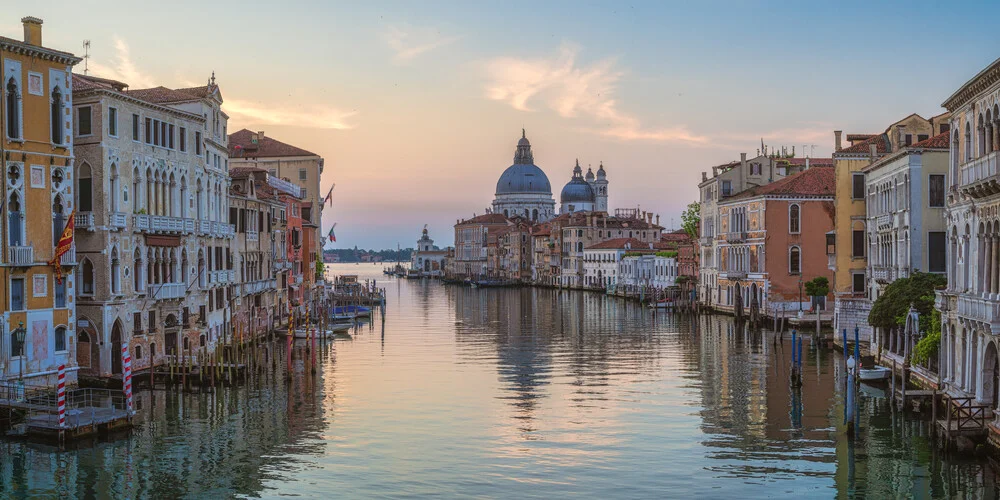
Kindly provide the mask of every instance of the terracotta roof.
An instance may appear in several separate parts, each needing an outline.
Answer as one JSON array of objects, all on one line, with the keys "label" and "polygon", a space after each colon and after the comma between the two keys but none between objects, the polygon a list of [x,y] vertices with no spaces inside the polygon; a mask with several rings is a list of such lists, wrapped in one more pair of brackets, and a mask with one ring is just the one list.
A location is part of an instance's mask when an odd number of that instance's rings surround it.
[{"label": "terracotta roof", "polygon": [[878,134],[846,134],[846,140],[850,142],[860,141],[869,139],[873,137]]},{"label": "terracotta roof", "polygon": [[255,144],[251,141],[253,132],[247,129],[243,129],[229,135],[228,145],[230,158],[249,157],[253,158],[270,157],[319,156],[314,153],[274,139],[265,135],[264,139]]},{"label": "terracotta roof", "polygon": [[232,167],[229,171],[231,178],[239,178],[246,177],[249,173],[256,172],[266,172],[265,170],[260,168],[254,167]]},{"label": "terracotta roof", "polygon": [[932,148],[949,149],[949,144],[950,132],[945,132],[940,134],[918,142],[908,147],[912,148]]},{"label": "terracotta roof", "polygon": [[651,243],[646,242],[633,238],[617,238],[598,243],[585,248],[585,250],[616,249],[626,249],[626,245],[630,246],[629,250],[640,251],[644,250],[651,251],[650,247]]},{"label": "terracotta roof", "polygon": [[129,86],[127,83],[111,79],[107,79],[93,76],[73,73],[73,91],[81,91],[99,88],[118,91],[122,91]]},{"label": "terracotta roof", "polygon": [[206,85],[206,86],[195,87],[185,88],[176,89],[177,91],[189,94],[198,98],[208,97],[211,93],[210,87]]},{"label": "terracotta roof", "polygon": [[804,171],[769,184],[752,188],[742,192],[727,200],[741,199],[765,195],[776,196],[834,196],[835,188],[835,178],[834,167],[812,167]]},{"label": "terracotta roof", "polygon": [[[834,166],[834,162],[833,158],[809,158],[809,166]],[[786,161],[791,165],[798,166],[806,166],[806,158],[802,157],[795,157],[793,158],[786,158],[778,159],[779,162]]]},{"label": "terracotta roof", "polygon": [[191,101],[197,100],[199,98],[191,94],[177,90],[170,89],[162,86],[152,88],[144,89],[127,90],[126,94],[132,97],[149,102],[158,104],[163,103],[169,103]]},{"label": "terracotta roof", "polygon": [[504,214],[493,213],[488,214],[484,214],[476,216],[472,218],[460,221],[457,225],[466,224],[499,224],[507,222],[507,218],[502,215]]},{"label": "terracotta roof", "polygon": [[682,229],[672,232],[666,232],[661,235],[661,241],[674,243],[689,240],[692,238]]},{"label": "terracotta roof", "polygon": [[870,154],[870,144],[875,144],[877,148],[877,153],[882,154],[890,152],[890,148],[887,135],[883,133],[884,134],[875,135],[859,143],[849,147],[844,148],[839,151],[834,152],[834,155],[849,154]]}]

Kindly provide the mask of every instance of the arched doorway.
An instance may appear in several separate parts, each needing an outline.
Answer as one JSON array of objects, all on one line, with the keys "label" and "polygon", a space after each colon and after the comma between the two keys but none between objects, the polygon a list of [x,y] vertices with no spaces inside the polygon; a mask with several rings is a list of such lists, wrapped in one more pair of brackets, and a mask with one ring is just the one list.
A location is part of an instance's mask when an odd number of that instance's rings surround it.
[{"label": "arched doorway", "polygon": [[112,375],[123,374],[121,351],[122,349],[122,333],[123,329],[120,320],[116,320],[112,329],[111,342],[111,351],[110,355],[111,359],[111,371]]},{"label": "arched doorway", "polygon": [[982,375],[983,385],[983,396],[988,399],[992,408],[997,409],[1000,398],[999,390],[1000,392],[1000,359],[998,359],[996,343],[991,340],[987,346],[984,356],[983,371]]},{"label": "arched doorway", "polygon": [[[98,372],[100,369],[100,354],[98,337],[97,333],[92,326],[78,328],[77,335],[77,351],[76,355],[79,368],[83,371],[90,372]],[[88,320],[85,324],[92,325],[93,323]],[[84,322],[80,321],[78,325]]]}]

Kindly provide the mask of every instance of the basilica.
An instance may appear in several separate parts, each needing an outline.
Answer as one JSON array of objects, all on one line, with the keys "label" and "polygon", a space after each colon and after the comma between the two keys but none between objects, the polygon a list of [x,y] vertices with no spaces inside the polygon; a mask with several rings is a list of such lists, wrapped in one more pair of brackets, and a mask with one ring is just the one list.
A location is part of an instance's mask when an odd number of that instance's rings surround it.
[{"label": "basilica", "polygon": [[[502,214],[506,217],[522,216],[533,221],[542,222],[549,220],[556,216],[555,203],[550,183],[546,175],[534,162],[530,143],[522,129],[522,136],[518,141],[513,163],[501,175],[497,183],[495,198],[492,204],[492,213]],[[571,179],[562,190],[560,196],[560,214],[587,211],[597,211],[608,212],[608,183],[602,163],[595,175],[589,167],[585,178],[577,160]]]}]

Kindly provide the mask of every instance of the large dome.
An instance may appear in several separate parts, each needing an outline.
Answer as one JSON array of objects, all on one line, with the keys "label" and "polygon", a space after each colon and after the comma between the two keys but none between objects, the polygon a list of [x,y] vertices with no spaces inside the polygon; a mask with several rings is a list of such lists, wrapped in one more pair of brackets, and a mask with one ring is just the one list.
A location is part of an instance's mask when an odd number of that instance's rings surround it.
[{"label": "large dome", "polygon": [[571,180],[564,186],[560,196],[560,202],[564,204],[569,203],[594,203],[596,198],[594,190],[582,175],[582,171],[577,160]]},{"label": "large dome", "polygon": [[532,164],[515,164],[508,167],[499,178],[496,189],[496,195],[505,194],[525,193],[546,194],[551,195],[551,187],[546,175],[540,168]]},{"label": "large dome", "polygon": [[543,171],[533,163],[533,157],[530,144],[522,129],[522,137],[518,142],[513,164],[506,169],[499,178],[496,189],[496,195],[509,194],[545,194],[551,196],[551,186],[547,177]]}]

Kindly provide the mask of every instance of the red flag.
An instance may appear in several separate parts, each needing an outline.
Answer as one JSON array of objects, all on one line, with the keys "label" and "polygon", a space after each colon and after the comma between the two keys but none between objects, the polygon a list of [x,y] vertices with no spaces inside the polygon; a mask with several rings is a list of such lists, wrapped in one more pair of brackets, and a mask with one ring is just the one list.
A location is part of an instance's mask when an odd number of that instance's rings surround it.
[{"label": "red flag", "polygon": [[61,256],[70,250],[73,244],[74,232],[75,209],[70,215],[64,229],[56,246],[53,259],[49,263],[54,269],[57,283],[62,283],[62,267],[60,262]]}]

